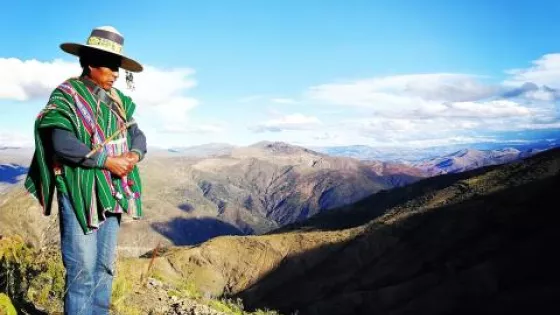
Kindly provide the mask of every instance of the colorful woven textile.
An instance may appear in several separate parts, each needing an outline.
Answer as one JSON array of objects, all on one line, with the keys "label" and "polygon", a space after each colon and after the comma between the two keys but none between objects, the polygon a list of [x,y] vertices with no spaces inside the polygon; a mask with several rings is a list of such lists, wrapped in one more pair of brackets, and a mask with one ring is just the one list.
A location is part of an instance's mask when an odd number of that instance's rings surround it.
[{"label": "colorful woven textile", "polygon": [[[43,208],[43,214],[50,215],[55,188],[66,194],[70,197],[78,219],[85,233],[90,233],[105,220],[105,211],[117,213],[125,212],[137,219],[142,216],[141,194],[142,190],[141,180],[137,165],[127,176],[120,178],[103,168],[89,168],[57,162],[50,147],[49,139],[44,136],[47,128],[60,128],[71,131],[84,143],[92,149],[102,143],[122,126],[133,119],[135,105],[131,98],[116,90],[121,100],[126,117],[122,117],[112,106],[98,99],[83,78],[71,78],[62,83],[52,92],[47,105],[36,118],[34,130],[35,140],[35,151],[25,183],[26,190],[37,199]],[[104,155],[116,156],[129,151],[131,139],[126,131],[101,148]]]}]

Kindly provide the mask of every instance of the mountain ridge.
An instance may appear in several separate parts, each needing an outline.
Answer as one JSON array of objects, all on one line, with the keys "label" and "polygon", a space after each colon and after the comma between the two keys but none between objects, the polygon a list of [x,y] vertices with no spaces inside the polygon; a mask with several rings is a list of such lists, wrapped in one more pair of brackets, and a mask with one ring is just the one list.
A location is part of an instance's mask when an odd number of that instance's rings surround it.
[{"label": "mountain ridge", "polygon": [[[398,314],[422,313],[433,314],[458,314],[539,313],[560,309],[556,302],[560,288],[559,257],[552,253],[560,236],[557,224],[560,214],[556,209],[556,195],[560,182],[560,149],[554,149],[511,163],[487,166],[465,172],[439,175],[419,180],[408,185],[383,191],[336,210],[319,214],[311,218],[262,235],[238,236],[219,236],[203,243],[186,246],[167,245],[144,253],[140,258],[126,258],[126,264],[133,270],[144,270],[149,263],[153,267],[149,274],[172,288],[174,283],[187,283],[202,296],[241,298],[247,310],[262,308],[277,310],[286,315],[296,311],[302,315]],[[150,306],[160,303],[150,292],[141,290],[130,295],[128,301],[133,306],[147,311]],[[142,277],[137,273],[122,275],[133,281],[141,281]],[[198,218],[190,218],[195,225]]]},{"label": "mountain ridge", "polygon": [[[191,249],[171,248],[160,257],[161,267],[171,263],[188,277],[192,274],[205,274],[201,289],[220,294],[226,292],[245,301],[249,307],[269,307],[286,313],[297,310],[302,314],[406,314],[412,312],[436,314],[459,313],[494,313],[499,311],[540,310],[555,305],[559,276],[555,266],[559,261],[548,253],[559,232],[554,225],[560,214],[549,206],[560,181],[560,149],[535,155],[526,160],[504,165],[495,165],[459,174],[448,174],[424,179],[413,184],[369,197],[353,205],[345,207],[348,211],[337,211],[317,216],[292,229],[284,228],[262,236],[240,237],[219,237]],[[362,222],[347,224],[344,219],[360,210],[367,215]],[[518,294],[525,284],[530,294],[520,300]],[[533,207],[539,210],[539,215],[529,216]],[[329,216],[325,224],[317,224],[317,220]],[[516,254],[520,260],[513,267],[507,264],[515,261]],[[546,274],[551,278],[542,282]],[[392,199],[401,200],[391,205]],[[523,272],[517,269],[525,264]],[[514,231],[525,231],[522,235]]]},{"label": "mountain ridge", "polygon": [[[144,196],[146,220],[131,222],[125,218],[123,222],[123,236],[119,244],[121,248],[127,248],[127,253],[133,255],[160,242],[164,244],[192,245],[220,235],[235,235],[262,234],[325,212],[341,209],[343,205],[350,205],[375,193],[387,191],[395,187],[401,187],[435,174],[407,164],[373,161],[361,161],[357,159],[332,156],[283,142],[268,141],[255,143],[251,147],[235,148],[231,153],[203,158],[177,155],[165,156],[147,156],[141,167],[146,184]],[[7,217],[28,211],[40,213],[39,209],[23,200],[2,197],[3,201],[0,206],[11,208],[2,216]],[[8,194],[12,188],[21,184],[19,175],[17,184],[0,184],[0,194]],[[36,230],[31,224],[27,227],[34,236],[49,225],[41,222]],[[27,209],[18,209],[18,204],[26,205]],[[476,151],[462,151],[464,155]],[[22,229],[19,224],[15,229]]]}]

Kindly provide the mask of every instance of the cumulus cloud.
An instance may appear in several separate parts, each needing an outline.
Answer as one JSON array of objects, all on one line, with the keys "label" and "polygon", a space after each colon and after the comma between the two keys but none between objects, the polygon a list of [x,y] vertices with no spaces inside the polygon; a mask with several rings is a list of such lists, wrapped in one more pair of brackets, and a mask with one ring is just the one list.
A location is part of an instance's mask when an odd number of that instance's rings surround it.
[{"label": "cumulus cloud", "polygon": [[[188,91],[198,84],[193,78],[194,70],[187,68],[161,69],[146,64],[142,73],[134,73],[135,91],[127,90],[124,75],[122,69],[115,86],[130,96],[137,105],[137,114],[150,122],[159,124],[162,128],[171,125],[179,125],[187,120],[189,112],[199,104],[198,100],[187,95]],[[50,61],[24,60],[13,58],[0,58],[0,69],[4,70],[0,74],[0,99],[16,101],[46,101],[53,89],[68,78],[77,76],[82,72],[78,62],[70,62],[59,60]]]},{"label": "cumulus cloud", "polygon": [[511,79],[499,84],[484,84],[481,77],[461,74],[417,74],[390,76],[357,80],[349,82],[335,82],[310,87],[306,92],[307,100],[316,105],[333,105],[346,110],[345,117],[351,117],[339,123],[338,130],[343,131],[354,130],[357,134],[377,143],[430,143],[434,139],[441,143],[453,140],[477,139],[478,135],[501,131],[521,131],[531,129],[557,128],[560,123],[556,101],[560,99],[556,86],[560,86],[560,59],[550,55],[537,60],[533,68],[510,71]]},{"label": "cumulus cloud", "polygon": [[0,99],[22,101],[27,101],[31,99],[47,97],[50,93],[62,80],[80,73],[80,68],[78,63],[69,63],[58,59],[50,62],[43,62],[36,60],[22,60],[15,58],[0,58],[0,68],[2,71],[0,74]]},{"label": "cumulus cloud", "polygon": [[477,102],[448,102],[427,107],[421,107],[409,114],[405,112],[404,116],[411,116],[410,119],[419,118],[447,117],[450,118],[497,118],[495,119],[503,118],[529,116],[536,113],[538,111],[522,106],[514,101],[506,100],[491,100],[493,101]]},{"label": "cumulus cloud", "polygon": [[502,95],[505,97],[513,97],[524,98],[531,101],[542,102],[550,102],[560,100],[560,53],[558,54],[547,54],[533,61],[531,66],[527,68],[520,68],[507,70],[508,78],[503,83],[504,87],[509,89]]},{"label": "cumulus cloud", "polygon": [[505,91],[502,95],[505,98],[524,98],[528,100],[541,101],[547,102],[554,101],[560,99],[560,93],[557,89],[551,88],[547,86],[539,86],[532,82],[527,82],[518,86],[512,87]]},{"label": "cumulus cloud", "polygon": [[307,130],[317,125],[321,124],[320,120],[316,117],[312,116],[308,116],[298,113],[294,114],[288,115],[278,118],[269,120],[261,123],[251,128],[255,132],[263,132],[267,131],[274,132],[278,132],[286,130]]},{"label": "cumulus cloud", "polygon": [[311,99],[337,105],[354,106],[374,108],[402,108],[420,105],[427,105],[434,102],[476,101],[490,96],[495,93],[496,88],[485,85],[476,81],[473,75],[437,73],[435,74],[416,74],[391,76],[358,80],[352,82],[324,84],[309,88],[306,94]]},{"label": "cumulus cloud", "polygon": [[186,68],[160,69],[150,66],[146,66],[144,71],[138,74],[134,74],[135,90],[133,91],[126,90],[124,74],[120,77],[115,86],[125,91],[132,97],[136,102],[145,106],[158,106],[162,104],[173,102],[177,103],[178,99],[185,101],[189,99],[183,94],[198,84],[192,77],[194,70]]},{"label": "cumulus cloud", "polygon": [[554,54],[547,54],[538,59],[533,61],[531,66],[527,68],[520,68],[508,70],[505,72],[510,76],[503,84],[517,86],[529,82],[541,86],[545,86],[556,89],[560,89],[560,53],[556,53]]}]

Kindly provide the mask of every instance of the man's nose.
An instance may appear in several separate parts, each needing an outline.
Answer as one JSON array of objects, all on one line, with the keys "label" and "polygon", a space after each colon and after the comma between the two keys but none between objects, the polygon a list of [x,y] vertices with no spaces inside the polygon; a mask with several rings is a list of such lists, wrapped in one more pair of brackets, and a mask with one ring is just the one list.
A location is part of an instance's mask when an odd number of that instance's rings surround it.
[{"label": "man's nose", "polygon": [[119,76],[119,72],[117,69],[116,71],[112,71],[113,75],[115,79],[116,80]]}]

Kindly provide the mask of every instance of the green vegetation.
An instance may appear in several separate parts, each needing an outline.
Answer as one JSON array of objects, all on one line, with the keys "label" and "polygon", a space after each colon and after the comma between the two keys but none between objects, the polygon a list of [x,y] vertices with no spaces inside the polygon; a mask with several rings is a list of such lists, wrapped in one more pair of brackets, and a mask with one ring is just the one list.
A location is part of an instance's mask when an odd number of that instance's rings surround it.
[{"label": "green vegetation", "polygon": [[112,302],[111,308],[116,314],[127,315],[140,315],[143,313],[136,307],[131,305],[127,298],[133,291],[134,283],[125,273],[116,277],[115,278],[113,283]]},{"label": "green vegetation", "polygon": [[215,300],[210,300],[209,306],[218,311],[224,312],[229,315],[281,315],[275,311],[265,310],[258,310],[254,312],[248,312],[244,310],[244,307],[241,299],[235,299],[237,300],[229,299],[219,299]]},{"label": "green vegetation", "polygon": [[[18,236],[11,236],[0,239],[0,291],[0,315],[17,315],[16,309],[34,309],[38,308],[49,313],[61,312],[64,292],[64,270],[60,254],[55,248],[38,250]],[[181,278],[171,279],[148,267],[149,263],[144,259],[122,258],[117,262],[115,279],[113,283],[112,304],[111,309],[114,314],[125,315],[138,315],[145,314],[145,307],[150,307],[149,300],[138,300],[138,292],[146,291],[146,283],[143,279],[154,279],[162,283],[165,288],[159,288],[170,297],[175,296],[181,299],[189,299],[226,314],[237,315],[280,315],[276,312],[266,311],[248,312],[244,310],[241,300],[215,299],[206,299],[193,281],[187,281]]]},{"label": "green vegetation", "polygon": [[2,293],[0,293],[0,315],[17,315],[17,313],[14,307],[11,302],[10,298],[6,295]]},{"label": "green vegetation", "polygon": [[35,249],[18,236],[13,236],[0,239],[0,286],[11,299],[15,305],[24,305],[32,303],[46,309],[56,309],[60,307],[64,289],[64,271],[60,255],[49,250],[40,251]]},{"label": "green vegetation", "polygon": [[202,295],[198,290],[195,283],[191,281],[187,281],[179,284],[176,289],[169,290],[168,293],[169,296],[176,296],[182,298],[187,298],[191,299],[200,300],[202,297]]}]

